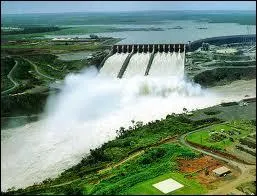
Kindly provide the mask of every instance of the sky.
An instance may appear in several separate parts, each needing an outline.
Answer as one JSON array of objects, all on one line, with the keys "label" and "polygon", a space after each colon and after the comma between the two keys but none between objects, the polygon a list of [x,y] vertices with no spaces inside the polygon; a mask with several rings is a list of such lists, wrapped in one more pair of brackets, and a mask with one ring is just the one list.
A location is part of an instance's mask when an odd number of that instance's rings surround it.
[{"label": "sky", "polygon": [[256,1],[192,1],[1,1],[1,12],[4,14],[13,14],[36,13],[54,13],[77,12],[119,12],[128,11],[167,10],[252,10],[256,10]]}]

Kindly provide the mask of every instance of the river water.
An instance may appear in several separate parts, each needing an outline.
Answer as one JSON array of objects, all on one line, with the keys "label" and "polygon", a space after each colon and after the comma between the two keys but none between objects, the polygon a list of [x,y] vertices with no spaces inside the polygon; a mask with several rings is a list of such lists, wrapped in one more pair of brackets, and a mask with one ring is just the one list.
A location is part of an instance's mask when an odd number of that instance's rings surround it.
[{"label": "river water", "polygon": [[[145,31],[125,31],[119,32],[99,33],[95,33],[96,35],[105,37],[124,38],[119,44],[143,44],[178,43],[186,43],[189,41],[194,41],[200,39],[219,36],[235,35],[246,34],[256,34],[256,25],[242,25],[234,23],[213,23],[193,21],[187,20],[174,20],[170,21],[163,21],[159,23],[161,24],[149,25],[100,25],[103,26],[122,28],[160,28],[164,31],[151,31],[153,30]],[[89,34],[76,35],[49,35],[45,37],[51,38],[60,37],[89,37]],[[80,25],[81,28],[85,28],[88,26],[95,26],[93,25]],[[173,29],[179,26],[183,29]],[[77,26],[73,25],[75,27]]]}]

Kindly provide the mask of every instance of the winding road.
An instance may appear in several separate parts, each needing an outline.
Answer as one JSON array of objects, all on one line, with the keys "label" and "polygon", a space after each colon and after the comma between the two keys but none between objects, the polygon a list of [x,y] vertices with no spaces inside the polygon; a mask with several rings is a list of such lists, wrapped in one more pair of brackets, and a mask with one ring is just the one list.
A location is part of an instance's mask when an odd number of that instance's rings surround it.
[{"label": "winding road", "polygon": [[2,95],[12,91],[13,90],[20,85],[19,84],[19,83],[14,80],[12,76],[13,72],[18,65],[18,61],[15,60],[15,65],[14,66],[11,70],[7,76],[7,77],[14,85],[14,86],[6,90],[1,92]]},{"label": "winding road", "polygon": [[22,58],[31,64],[34,68],[37,74],[41,76],[52,80],[57,80],[55,78],[48,76],[40,72],[39,71],[37,65],[35,64],[31,61],[30,60],[23,57],[20,58]]},{"label": "winding road", "polygon": [[187,143],[186,139],[185,139],[187,135],[200,131],[200,129],[184,134],[180,137],[180,143],[192,149],[213,157],[217,159],[225,162],[229,165],[240,170],[240,176],[239,176],[234,180],[214,190],[207,193],[209,195],[218,195],[231,194],[231,193],[244,195],[244,193],[236,189],[236,187],[243,183],[247,182],[254,181],[256,180],[256,176],[253,175],[256,171],[256,165],[249,165],[238,162],[232,160],[227,158],[202,149],[197,148]]},{"label": "winding road", "polygon": [[[1,92],[1,95],[3,95],[8,93],[12,91],[19,86],[19,83],[13,79],[12,75],[15,69],[18,65],[18,61],[16,60],[15,60],[15,64],[13,68],[11,70],[7,76],[7,77],[14,85],[14,86],[6,90]],[[31,64],[34,68],[37,74],[48,79],[52,80],[56,80],[56,78],[51,77],[44,74],[39,71],[37,65],[33,63],[33,62],[28,59],[25,58],[21,56],[18,56],[21,58]]]}]

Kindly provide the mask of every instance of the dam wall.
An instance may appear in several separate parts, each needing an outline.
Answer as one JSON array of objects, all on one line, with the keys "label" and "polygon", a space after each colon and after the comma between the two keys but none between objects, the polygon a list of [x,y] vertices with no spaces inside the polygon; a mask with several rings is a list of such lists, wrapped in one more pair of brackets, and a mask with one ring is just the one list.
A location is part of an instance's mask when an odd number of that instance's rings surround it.
[{"label": "dam wall", "polygon": [[202,46],[202,43],[207,43],[215,45],[229,44],[234,43],[254,42],[256,42],[256,34],[252,34],[248,35],[240,35],[224,36],[214,37],[203,39],[198,40],[191,42],[190,43],[186,45],[186,50],[190,52],[197,50],[198,48]]},{"label": "dam wall", "polygon": [[123,45],[114,45],[112,48],[112,53],[123,53],[132,52],[132,51],[136,53],[136,52],[140,52],[140,53],[144,52],[144,53],[148,52],[152,53],[153,52],[178,52],[180,49],[180,52],[184,52],[185,48],[185,44],[127,44]]},{"label": "dam wall", "polygon": [[[178,73],[176,69],[180,70],[184,70],[184,56],[186,48],[186,44],[130,44],[126,45],[114,45],[111,51],[103,61],[100,66],[101,68],[99,76],[115,76],[119,78],[125,77],[126,78],[133,77],[137,75],[147,76],[148,75],[156,76],[167,75],[175,75]],[[155,64],[152,71],[152,64]],[[116,61],[115,58],[120,58]]]}]

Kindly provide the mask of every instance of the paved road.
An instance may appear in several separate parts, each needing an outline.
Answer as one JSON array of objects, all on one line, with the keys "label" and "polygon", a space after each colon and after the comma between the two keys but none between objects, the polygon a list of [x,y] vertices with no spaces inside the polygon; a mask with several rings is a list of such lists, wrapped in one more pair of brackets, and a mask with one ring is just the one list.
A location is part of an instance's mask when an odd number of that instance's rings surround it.
[{"label": "paved road", "polygon": [[232,166],[236,168],[240,171],[240,176],[239,176],[234,180],[228,183],[223,186],[221,186],[217,189],[208,193],[208,195],[221,195],[228,194],[232,192],[234,193],[238,193],[240,191],[236,189],[236,187],[243,183],[252,181],[256,180],[256,175],[254,175],[254,170],[256,173],[256,165],[249,165],[234,161],[225,157],[215,154],[211,152],[206,151],[202,149],[197,148],[193,146],[186,142],[185,137],[190,134],[200,131],[201,130],[196,130],[185,134],[180,137],[180,143],[190,148],[200,152],[207,155],[211,156],[219,160],[225,161],[227,164]]},{"label": "paved road", "polygon": [[19,86],[19,83],[14,80],[12,76],[13,72],[18,65],[18,61],[15,60],[15,65],[14,66],[11,70],[7,76],[7,77],[14,85],[14,86],[6,90],[1,92],[1,94],[5,94],[10,92],[15,89],[15,88]]},{"label": "paved road", "polygon": [[37,74],[44,77],[52,80],[57,80],[55,78],[48,76],[40,72],[39,71],[37,65],[35,64],[31,61],[30,60],[23,57],[20,58],[22,58],[31,64],[34,68]]}]

